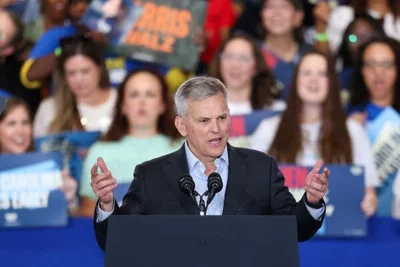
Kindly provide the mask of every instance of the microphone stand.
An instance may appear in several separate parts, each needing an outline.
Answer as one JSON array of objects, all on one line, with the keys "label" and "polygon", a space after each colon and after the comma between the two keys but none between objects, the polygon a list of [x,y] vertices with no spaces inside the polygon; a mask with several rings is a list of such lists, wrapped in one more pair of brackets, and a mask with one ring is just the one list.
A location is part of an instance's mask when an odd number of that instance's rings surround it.
[{"label": "microphone stand", "polygon": [[200,197],[199,205],[200,211],[200,216],[202,216],[206,215],[207,210],[208,206],[207,204],[206,206],[204,199],[203,201],[203,196],[207,196],[209,195],[209,191],[207,190],[203,195],[199,195]]},{"label": "microphone stand", "polygon": [[[204,194],[200,195],[197,191],[194,191],[194,194],[191,194],[193,201],[199,206],[200,212],[200,216],[202,216],[206,215],[208,204],[207,207],[203,198],[203,196],[208,196],[208,192],[209,193],[207,190]],[[197,197],[198,195],[200,199],[199,204],[197,204],[196,196]]]}]

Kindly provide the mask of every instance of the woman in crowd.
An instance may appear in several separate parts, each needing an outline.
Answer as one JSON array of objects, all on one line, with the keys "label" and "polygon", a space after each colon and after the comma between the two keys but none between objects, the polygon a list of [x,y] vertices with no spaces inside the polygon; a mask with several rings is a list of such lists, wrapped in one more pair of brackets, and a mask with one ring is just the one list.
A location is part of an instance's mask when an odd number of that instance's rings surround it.
[{"label": "woman in crowd", "polygon": [[358,164],[365,167],[365,193],[361,208],[367,216],[371,216],[375,213],[377,205],[377,197],[375,188],[379,185],[379,181],[367,135],[362,126],[357,122],[351,119],[347,120],[345,111],[342,107],[339,94],[339,86],[334,67],[322,53],[312,52],[304,55],[295,70],[292,87],[288,100],[287,107],[282,116],[278,116],[264,120],[259,126],[253,135],[252,148],[265,152],[275,157],[278,162],[308,166],[312,166],[321,158],[328,164]]},{"label": "woman in crowd", "polygon": [[[354,77],[352,89],[352,95],[350,103],[350,117],[357,120],[361,123],[367,125],[375,120],[387,107],[391,107],[400,114],[400,80],[399,76],[400,64],[400,44],[395,40],[385,37],[374,38],[361,47],[359,56],[354,69]],[[396,171],[398,179],[400,179],[399,167],[394,160],[395,172],[380,177],[383,182],[378,192],[379,200],[378,214],[384,216],[389,216],[392,211],[394,182],[396,178]],[[387,118],[387,122],[392,122],[392,118]],[[387,157],[386,161],[392,160]],[[375,143],[375,139],[370,141]]]},{"label": "woman in crowd", "polygon": [[268,67],[272,70],[278,83],[278,89],[281,90],[281,98],[287,99],[289,92],[289,87],[294,69],[303,54],[307,51],[313,49],[303,41],[302,21],[303,19],[303,6],[301,0],[263,0],[261,15],[266,35],[262,43],[262,51]]},{"label": "woman in crowd", "polygon": [[54,96],[47,99],[42,102],[36,115],[34,125],[34,135],[39,136],[68,131],[81,131],[81,130],[106,132],[110,125],[117,96],[116,92],[110,88],[110,83],[108,74],[105,65],[102,46],[97,43],[94,40],[81,36],[65,38],[61,42],[61,49],[60,54],[57,58],[57,64],[55,72],[54,85]]},{"label": "woman in crowd", "polygon": [[134,71],[127,75],[125,79],[118,89],[118,98],[116,104],[115,114],[110,128],[102,140],[91,147],[85,160],[80,194],[82,198],[81,205],[81,216],[92,216],[97,199],[92,190],[90,185],[91,169],[98,157],[102,157],[115,178],[121,183],[130,183],[133,178],[133,171],[136,165],[156,157],[175,151],[182,143],[179,138],[179,134],[174,125],[175,114],[167,85],[165,81],[158,72],[148,69],[143,69]]},{"label": "woman in crowd", "polygon": [[354,20],[349,24],[344,33],[344,37],[340,46],[336,59],[336,65],[339,75],[340,85],[342,89],[341,93],[343,102],[347,104],[350,97],[349,93],[351,86],[354,65],[356,62],[358,53],[360,46],[367,42],[370,38],[378,36],[384,36],[385,34],[381,25],[374,19],[370,15],[362,15],[356,16]]},{"label": "woman in crowd", "polygon": [[282,110],[286,107],[284,101],[274,100],[274,94],[277,95],[275,81],[273,76],[266,65],[264,61],[258,45],[254,40],[247,36],[242,34],[235,34],[226,40],[219,49],[217,56],[212,67],[211,75],[223,81],[227,88],[228,94],[228,103],[231,115],[244,114],[250,113],[254,110],[266,109],[277,110]]},{"label": "woman in crowd", "polygon": [[[32,133],[32,125],[29,113],[29,107],[23,100],[16,98],[9,98],[7,102],[5,109],[0,115],[0,154],[22,154],[34,151]],[[65,194],[66,199],[68,203],[69,212],[74,216],[77,212],[78,208],[76,195],[77,189],[77,181],[69,175],[69,172],[66,168],[62,173],[63,180],[61,189]]]},{"label": "woman in crowd", "polygon": [[379,21],[380,21],[387,36],[400,40],[400,1],[396,0],[382,0],[378,1],[374,0],[352,0],[349,6],[339,6],[332,10],[328,16],[326,32],[329,41],[329,45],[332,52],[335,53],[338,49],[343,37],[343,32],[356,15],[364,14],[368,14]]},{"label": "woman in crowd", "polygon": [[354,68],[354,75],[352,85],[352,93],[350,103],[350,115],[363,124],[367,121],[373,121],[385,107],[392,106],[396,111],[400,113],[400,79],[398,73],[400,69],[400,44],[394,40],[387,37],[378,37],[370,40],[360,48],[360,52]]}]

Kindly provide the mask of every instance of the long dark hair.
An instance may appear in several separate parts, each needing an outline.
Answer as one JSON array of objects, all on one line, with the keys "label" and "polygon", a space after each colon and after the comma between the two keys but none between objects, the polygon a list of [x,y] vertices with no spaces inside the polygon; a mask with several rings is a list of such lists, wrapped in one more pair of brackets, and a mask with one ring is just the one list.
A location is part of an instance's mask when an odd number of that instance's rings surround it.
[{"label": "long dark hair", "polygon": [[354,69],[352,85],[351,90],[350,109],[361,107],[365,107],[369,102],[371,97],[368,89],[364,80],[362,72],[364,61],[363,57],[368,47],[374,44],[383,44],[391,49],[395,56],[395,66],[397,70],[397,77],[394,90],[395,90],[392,107],[400,113],[400,51],[400,43],[388,37],[384,36],[382,37],[376,37],[370,40],[363,45],[360,49]]},{"label": "long dark hair", "polygon": [[[26,111],[29,117],[29,121],[31,129],[32,127],[32,118],[31,118],[29,105],[22,99],[17,97],[11,97],[13,98],[8,98],[7,101],[6,105],[3,111],[0,115],[0,122],[2,122],[12,111],[18,107],[23,107]],[[34,148],[33,135],[30,138],[30,145],[27,150],[26,152],[34,151]],[[32,133],[33,134],[33,130]]]},{"label": "long dark hair", "polygon": [[220,71],[221,59],[220,55],[222,54],[225,49],[226,45],[231,41],[237,39],[241,39],[247,41],[250,45],[252,49],[252,53],[255,60],[256,66],[256,72],[254,77],[252,81],[252,86],[250,99],[252,107],[254,110],[266,108],[264,107],[271,105],[273,98],[275,98],[277,94],[276,89],[276,85],[274,77],[270,70],[268,68],[258,45],[256,41],[249,36],[241,33],[234,34],[222,43],[211,66],[211,75],[223,81],[222,76]]},{"label": "long dark hair", "polygon": [[349,50],[348,38],[354,29],[355,26],[357,22],[362,21],[367,22],[373,29],[376,35],[380,36],[384,36],[385,34],[383,29],[379,22],[370,16],[366,14],[362,14],[360,15],[356,15],[354,19],[347,27],[344,32],[342,42],[339,48],[337,55],[337,60],[342,60],[343,67],[352,67],[355,63],[353,59],[354,58],[351,54]]},{"label": "long dark hair", "polygon": [[75,98],[70,89],[69,89],[64,77],[65,69],[65,62],[71,57],[78,55],[83,55],[93,60],[100,69],[100,73],[99,88],[106,90],[110,88],[110,81],[107,69],[106,68],[104,58],[104,46],[92,39],[81,35],[77,36],[65,38],[60,41],[61,45],[59,53],[56,62],[56,69],[54,75],[54,89],[55,87],[54,97],[56,105],[55,116],[49,127],[49,132],[54,133],[76,130],[84,130],[84,128],[80,121],[80,116],[77,107],[77,103]]},{"label": "long dark hair", "polygon": [[323,159],[327,163],[344,163],[351,164],[353,161],[352,157],[351,140],[346,125],[346,114],[342,107],[339,91],[340,91],[339,82],[333,65],[325,55],[319,52],[312,51],[305,54],[298,64],[295,70],[289,95],[287,104],[287,108],[284,112],[273,142],[270,149],[267,153],[273,155],[278,161],[288,163],[296,163],[296,158],[302,150],[303,144],[303,139],[301,127],[302,102],[298,94],[297,83],[300,68],[303,61],[310,55],[318,55],[324,58],[328,64],[329,91],[325,101],[322,105],[322,125],[319,138],[319,152]]},{"label": "long dark hair", "polygon": [[130,79],[137,74],[142,73],[147,73],[153,76],[157,79],[160,84],[162,88],[162,99],[166,108],[164,113],[159,117],[158,122],[157,128],[158,132],[167,136],[173,139],[177,139],[181,136],[174,125],[175,112],[168,86],[165,80],[158,71],[149,68],[147,69],[138,69],[131,72],[126,76],[124,80],[119,86],[118,91],[118,95],[117,100],[115,106],[115,111],[113,120],[109,129],[102,139],[104,141],[117,141],[121,139],[128,134],[129,129],[129,125],[128,121],[126,117],[122,111],[122,107],[125,95],[126,86]]}]

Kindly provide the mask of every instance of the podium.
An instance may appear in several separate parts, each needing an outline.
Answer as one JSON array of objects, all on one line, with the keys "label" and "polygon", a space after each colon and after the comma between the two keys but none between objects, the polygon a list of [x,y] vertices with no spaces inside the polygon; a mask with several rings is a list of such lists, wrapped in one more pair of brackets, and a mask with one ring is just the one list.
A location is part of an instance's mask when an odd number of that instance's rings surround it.
[{"label": "podium", "polygon": [[105,267],[130,267],[134,266],[147,267],[156,267],[161,266],[170,267],[259,267],[298,267],[299,265],[296,216],[193,216],[185,215],[181,216],[171,215],[114,215],[109,218],[107,240],[105,254]]}]

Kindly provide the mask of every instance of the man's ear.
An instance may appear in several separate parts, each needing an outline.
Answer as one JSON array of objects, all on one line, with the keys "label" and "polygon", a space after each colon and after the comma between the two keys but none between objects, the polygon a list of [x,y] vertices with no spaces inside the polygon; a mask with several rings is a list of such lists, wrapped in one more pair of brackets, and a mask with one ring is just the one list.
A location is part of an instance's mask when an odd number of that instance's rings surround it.
[{"label": "man's ear", "polygon": [[184,119],[182,117],[178,116],[175,119],[174,124],[175,122],[175,126],[180,134],[184,137],[188,136],[187,135]]}]

